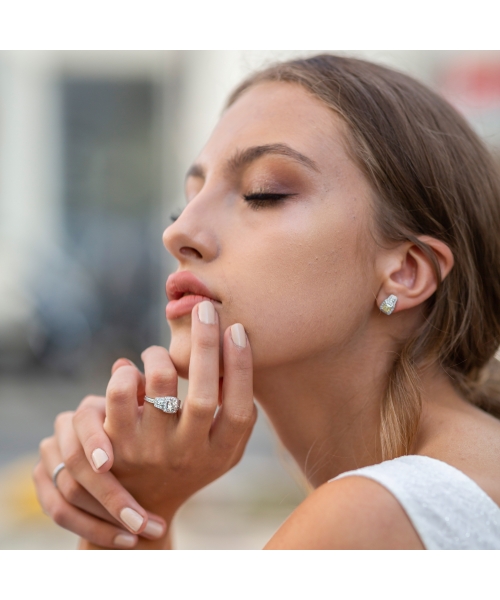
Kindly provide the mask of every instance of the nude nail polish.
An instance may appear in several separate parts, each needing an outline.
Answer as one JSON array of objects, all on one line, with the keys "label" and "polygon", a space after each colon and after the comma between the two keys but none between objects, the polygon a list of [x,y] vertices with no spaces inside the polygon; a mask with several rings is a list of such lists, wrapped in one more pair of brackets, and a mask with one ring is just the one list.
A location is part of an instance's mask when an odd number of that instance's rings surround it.
[{"label": "nude nail polish", "polygon": [[104,464],[108,461],[109,458],[107,454],[104,450],[100,448],[96,448],[92,453],[91,457],[93,462],[96,469],[98,469]]},{"label": "nude nail polish", "polygon": [[131,548],[135,546],[137,539],[134,535],[127,533],[120,533],[114,538],[113,543],[117,546],[125,548]]},{"label": "nude nail polish", "polygon": [[205,324],[215,324],[215,310],[213,304],[209,301],[202,301],[198,306],[198,315],[201,322]]},{"label": "nude nail polish", "polygon": [[123,509],[120,513],[120,517],[127,526],[134,531],[138,531],[142,525],[144,519],[138,512],[128,507]]},{"label": "nude nail polish", "polygon": [[148,522],[143,532],[144,533],[152,537],[157,538],[161,537],[164,533],[164,528],[161,524],[157,522],[152,520],[148,520]]},{"label": "nude nail polish", "polygon": [[237,323],[231,326],[231,336],[234,343],[238,346],[242,348],[246,347],[246,334],[244,328],[241,324]]}]

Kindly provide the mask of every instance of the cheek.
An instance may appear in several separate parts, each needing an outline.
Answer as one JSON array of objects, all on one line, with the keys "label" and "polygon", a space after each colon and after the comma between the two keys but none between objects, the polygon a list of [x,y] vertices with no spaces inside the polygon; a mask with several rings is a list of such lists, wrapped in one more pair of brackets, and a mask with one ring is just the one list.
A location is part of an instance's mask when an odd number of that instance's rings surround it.
[{"label": "cheek", "polygon": [[318,226],[309,228],[315,235],[305,235],[303,231],[290,236],[290,231],[281,234],[275,231],[267,237],[259,238],[258,247],[238,258],[238,263],[245,265],[231,291],[232,302],[226,307],[228,320],[243,322],[252,346],[255,367],[271,366],[304,359],[314,353],[343,347],[361,327],[370,312],[373,296],[367,274],[356,247],[357,233],[352,226],[323,229]]}]

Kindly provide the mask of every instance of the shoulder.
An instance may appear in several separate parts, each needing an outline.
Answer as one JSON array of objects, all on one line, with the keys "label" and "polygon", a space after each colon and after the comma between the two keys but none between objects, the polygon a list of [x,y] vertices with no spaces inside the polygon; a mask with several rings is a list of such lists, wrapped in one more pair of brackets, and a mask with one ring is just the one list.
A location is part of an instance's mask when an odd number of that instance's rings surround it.
[{"label": "shoulder", "polygon": [[396,498],[380,484],[364,476],[350,476],[321,485],[297,508],[266,545],[266,549],[424,549],[422,543],[413,526]]}]

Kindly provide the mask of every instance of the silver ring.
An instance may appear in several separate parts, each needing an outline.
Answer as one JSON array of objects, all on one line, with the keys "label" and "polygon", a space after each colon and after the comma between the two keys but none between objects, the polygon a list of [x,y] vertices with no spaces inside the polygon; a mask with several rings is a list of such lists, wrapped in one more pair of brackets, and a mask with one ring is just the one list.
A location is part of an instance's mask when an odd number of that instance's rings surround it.
[{"label": "silver ring", "polygon": [[163,411],[163,412],[172,414],[179,412],[181,402],[180,402],[179,398],[170,396],[164,397],[158,397],[152,398],[146,395],[144,398],[144,400],[152,404],[157,408]]},{"label": "silver ring", "polygon": [[55,488],[58,489],[57,482],[57,478],[59,474],[65,467],[65,463],[63,462],[59,464],[58,464],[53,471],[52,476],[52,480]]}]

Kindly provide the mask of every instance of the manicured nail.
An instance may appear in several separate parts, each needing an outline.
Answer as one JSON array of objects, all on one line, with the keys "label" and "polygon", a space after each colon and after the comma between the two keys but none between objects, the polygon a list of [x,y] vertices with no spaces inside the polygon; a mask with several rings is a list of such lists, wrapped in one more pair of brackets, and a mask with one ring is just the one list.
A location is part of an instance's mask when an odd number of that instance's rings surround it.
[{"label": "manicured nail", "polygon": [[162,525],[159,523],[155,521],[149,520],[143,532],[144,533],[151,536],[152,537],[157,538],[161,537],[164,533],[164,529]]},{"label": "manicured nail", "polygon": [[120,533],[115,537],[113,541],[115,545],[126,548],[130,548],[134,547],[137,541],[137,537],[129,533]]},{"label": "manicured nail", "polygon": [[98,469],[104,464],[108,461],[109,458],[107,454],[104,450],[100,448],[96,448],[92,453],[91,457],[93,462],[96,469]]},{"label": "manicured nail", "polygon": [[215,324],[215,310],[213,304],[209,301],[204,301],[198,304],[198,313],[200,321],[205,324]]},{"label": "manicured nail", "polygon": [[246,347],[246,336],[244,328],[241,324],[237,323],[231,326],[231,336],[234,343],[238,346],[242,348]]},{"label": "manicured nail", "polygon": [[144,519],[139,513],[132,509],[127,507],[123,509],[120,513],[120,517],[127,526],[134,531],[138,531],[142,525]]}]

